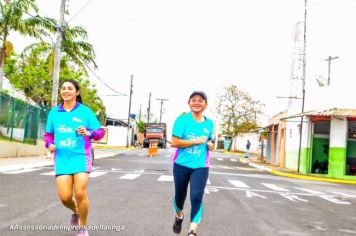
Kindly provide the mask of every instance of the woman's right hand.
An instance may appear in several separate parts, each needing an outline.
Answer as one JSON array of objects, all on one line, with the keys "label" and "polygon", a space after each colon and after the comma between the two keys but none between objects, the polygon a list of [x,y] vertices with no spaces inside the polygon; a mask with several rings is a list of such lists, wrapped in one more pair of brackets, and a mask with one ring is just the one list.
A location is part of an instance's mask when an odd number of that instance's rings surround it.
[{"label": "woman's right hand", "polygon": [[51,153],[55,152],[56,148],[57,147],[53,144],[51,144],[48,148],[48,149],[50,152]]},{"label": "woman's right hand", "polygon": [[207,139],[207,137],[206,136],[202,136],[194,140],[194,144],[202,144],[206,143]]}]

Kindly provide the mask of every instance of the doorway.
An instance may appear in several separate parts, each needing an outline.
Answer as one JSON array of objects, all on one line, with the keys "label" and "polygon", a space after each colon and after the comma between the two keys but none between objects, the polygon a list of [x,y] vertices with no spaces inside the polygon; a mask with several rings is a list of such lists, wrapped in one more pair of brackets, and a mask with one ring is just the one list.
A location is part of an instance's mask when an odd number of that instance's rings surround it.
[{"label": "doorway", "polygon": [[317,121],[313,122],[313,131],[312,152],[311,173],[318,174],[328,174],[329,156],[330,133],[330,121]]},{"label": "doorway", "polygon": [[348,121],[348,133],[347,138],[346,157],[346,162],[345,175],[356,175],[356,121]]}]

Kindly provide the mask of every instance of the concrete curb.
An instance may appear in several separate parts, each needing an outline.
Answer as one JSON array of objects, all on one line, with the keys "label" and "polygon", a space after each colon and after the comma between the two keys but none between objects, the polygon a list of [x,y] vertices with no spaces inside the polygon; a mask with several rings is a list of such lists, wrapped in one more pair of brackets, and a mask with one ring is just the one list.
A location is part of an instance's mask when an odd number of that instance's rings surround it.
[{"label": "concrete curb", "polygon": [[12,165],[1,166],[0,168],[0,172],[14,171],[18,170],[27,169],[37,168],[40,167],[53,165],[53,160],[47,160],[49,161],[45,161],[34,163],[27,163]]},{"label": "concrete curb", "polygon": [[311,176],[302,175],[290,173],[283,172],[279,171],[260,165],[253,163],[248,160],[242,159],[240,157],[240,162],[247,164],[252,167],[264,170],[272,174],[285,177],[293,178],[310,180],[319,181],[330,182],[335,183],[352,184],[356,185],[356,181],[351,180],[335,179],[330,178],[326,178]]},{"label": "concrete curb", "polygon": [[116,155],[118,155],[118,153],[113,153],[111,154],[107,154],[95,155],[94,160],[96,159],[100,159],[105,158],[112,157]]}]

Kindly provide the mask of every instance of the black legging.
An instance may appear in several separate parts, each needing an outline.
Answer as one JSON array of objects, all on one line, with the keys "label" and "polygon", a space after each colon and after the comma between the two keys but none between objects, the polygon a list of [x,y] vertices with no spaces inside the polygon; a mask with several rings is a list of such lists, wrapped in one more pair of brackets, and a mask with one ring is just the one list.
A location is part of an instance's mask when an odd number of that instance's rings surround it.
[{"label": "black legging", "polygon": [[202,200],[209,172],[209,168],[201,168],[193,169],[178,165],[174,163],[173,171],[175,187],[175,191],[174,206],[176,212],[183,211],[184,203],[186,198],[188,185],[190,181],[190,189],[191,211],[191,215],[190,215],[192,223],[200,223],[201,218],[203,209],[203,205]]}]

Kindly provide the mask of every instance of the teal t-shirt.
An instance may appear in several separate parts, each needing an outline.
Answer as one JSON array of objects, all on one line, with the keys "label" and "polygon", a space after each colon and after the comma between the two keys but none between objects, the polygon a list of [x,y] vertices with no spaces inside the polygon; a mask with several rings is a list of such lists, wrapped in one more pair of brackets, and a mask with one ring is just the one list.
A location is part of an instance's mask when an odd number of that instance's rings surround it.
[{"label": "teal t-shirt", "polygon": [[80,135],[75,131],[79,126],[83,126],[90,131],[100,129],[101,126],[92,110],[85,105],[78,103],[72,111],[65,111],[61,105],[54,107],[50,112],[47,120],[46,129],[46,133],[50,133],[54,134],[54,141],[56,146],[55,157],[55,169],[56,175],[63,174],[70,174],[82,172],[91,172],[90,149],[90,139],[86,136]]},{"label": "teal t-shirt", "polygon": [[[214,125],[212,121],[208,118],[204,116],[205,120],[203,122],[199,122],[194,119],[191,112],[189,112],[178,117],[175,122],[173,128],[172,135],[178,138],[185,140],[189,140],[196,139],[203,136],[207,137],[207,140],[212,140],[213,134]],[[203,144],[199,144],[184,148],[177,148],[174,157],[174,163],[183,166],[194,169],[199,168],[210,167],[210,155],[208,150],[207,143]]]}]

